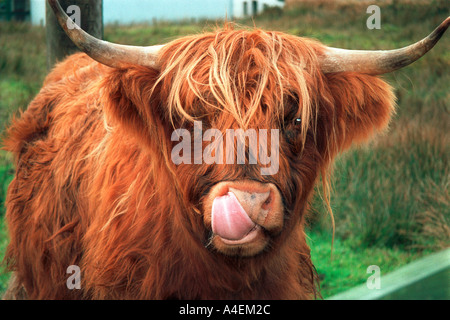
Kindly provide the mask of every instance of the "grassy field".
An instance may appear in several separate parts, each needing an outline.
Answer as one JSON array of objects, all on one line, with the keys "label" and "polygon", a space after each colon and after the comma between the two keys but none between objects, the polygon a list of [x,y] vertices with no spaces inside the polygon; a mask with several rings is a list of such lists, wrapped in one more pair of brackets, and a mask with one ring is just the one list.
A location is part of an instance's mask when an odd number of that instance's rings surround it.
[{"label": "grassy field", "polygon": [[[322,294],[324,298],[364,282],[367,278],[366,270],[369,265],[378,265],[384,274],[427,253],[450,246],[450,220],[449,173],[450,143],[449,127],[450,39],[447,33],[439,44],[424,58],[403,70],[385,76],[386,80],[394,86],[398,100],[398,110],[388,133],[376,139],[368,146],[352,150],[339,158],[336,164],[331,201],[336,222],[335,243],[331,245],[332,231],[329,217],[319,195],[315,199],[310,221],[309,234],[313,259],[322,280]],[[272,9],[257,17],[238,21],[240,25],[283,31],[296,35],[315,38],[330,46],[357,49],[390,49],[404,46],[423,38],[450,14],[446,1],[431,1],[427,4],[414,5],[410,4],[380,5],[382,21],[381,30],[367,30],[366,25],[366,7],[359,5],[334,5],[327,3],[318,6],[306,5],[283,11]],[[19,108],[24,109],[38,91],[46,74],[45,29],[14,23],[0,23],[0,129],[4,129],[10,118]],[[203,21],[196,23],[159,23],[155,25],[106,26],[105,31],[106,40],[125,44],[146,45],[164,43],[181,36],[209,30],[224,23]],[[10,156],[2,151],[0,155],[0,191],[3,195],[13,173]],[[0,258],[4,253],[8,238],[1,211],[0,216]],[[0,292],[4,290],[9,275],[0,271]],[[0,198],[2,209],[4,196]]]}]

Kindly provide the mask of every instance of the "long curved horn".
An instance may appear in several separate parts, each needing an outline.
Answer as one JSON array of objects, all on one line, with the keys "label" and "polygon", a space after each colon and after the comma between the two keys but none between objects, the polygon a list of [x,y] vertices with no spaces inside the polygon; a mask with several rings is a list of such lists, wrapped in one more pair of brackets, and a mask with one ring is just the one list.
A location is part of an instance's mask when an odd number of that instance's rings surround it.
[{"label": "long curved horn", "polygon": [[158,52],[164,45],[160,45],[144,47],[121,45],[112,43],[98,39],[90,35],[77,26],[74,22],[70,24],[74,27],[69,28],[67,23],[70,19],[61,7],[58,0],[48,0],[48,2],[54,12],[59,23],[73,43],[81,50],[97,61],[105,65],[116,68],[129,64],[141,65],[154,68],[158,68],[157,63]]},{"label": "long curved horn", "polygon": [[422,40],[409,46],[399,49],[383,51],[379,50],[372,51],[368,50],[350,50],[328,47],[327,48],[324,55],[320,58],[321,70],[325,73],[329,73],[351,71],[375,75],[387,73],[400,69],[412,63],[417,60],[429,51],[438,41],[450,25],[450,16],[445,21],[440,24],[431,34]]}]

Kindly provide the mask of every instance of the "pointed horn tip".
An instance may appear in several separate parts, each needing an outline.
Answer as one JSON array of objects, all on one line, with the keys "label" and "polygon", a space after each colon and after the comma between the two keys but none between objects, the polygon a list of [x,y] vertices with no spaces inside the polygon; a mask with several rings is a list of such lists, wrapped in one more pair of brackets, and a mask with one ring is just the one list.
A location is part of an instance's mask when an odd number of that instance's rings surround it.
[{"label": "pointed horn tip", "polygon": [[448,17],[447,17],[445,21],[442,23],[446,26],[444,27],[448,27],[450,24],[450,16]]},{"label": "pointed horn tip", "polygon": [[447,17],[428,37],[423,40],[428,40],[430,45],[431,45],[430,49],[437,43],[449,27],[450,25],[450,17]]},{"label": "pointed horn tip", "polygon": [[432,35],[434,36],[438,35],[439,36],[443,35],[448,28],[449,28],[450,24],[450,16],[449,16],[438,26],[430,36]]},{"label": "pointed horn tip", "polygon": [[442,33],[446,31],[450,25],[450,16],[446,18],[437,28],[441,33],[442,31]]}]

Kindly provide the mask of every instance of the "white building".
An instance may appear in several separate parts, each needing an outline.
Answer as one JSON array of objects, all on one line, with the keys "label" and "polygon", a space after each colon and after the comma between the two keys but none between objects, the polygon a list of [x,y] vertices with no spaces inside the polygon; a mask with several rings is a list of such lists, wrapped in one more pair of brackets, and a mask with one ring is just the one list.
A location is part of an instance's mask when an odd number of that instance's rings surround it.
[{"label": "white building", "polygon": [[[187,19],[223,19],[226,17],[229,19],[238,18],[255,15],[260,13],[267,7],[275,6],[284,7],[284,0],[103,0],[103,14],[104,24],[115,23],[123,24],[151,22],[155,20],[164,20],[173,21]],[[45,24],[45,0],[30,0],[31,21],[33,25]]]},{"label": "white building", "polygon": [[30,0],[30,5],[31,23],[34,25],[44,25],[45,23],[45,0]]},{"label": "white building", "polygon": [[232,13],[233,11],[233,18],[239,18],[247,16],[251,16],[259,14],[263,12],[265,8],[270,7],[284,7],[284,0],[231,0],[233,4],[232,3],[233,8]]}]

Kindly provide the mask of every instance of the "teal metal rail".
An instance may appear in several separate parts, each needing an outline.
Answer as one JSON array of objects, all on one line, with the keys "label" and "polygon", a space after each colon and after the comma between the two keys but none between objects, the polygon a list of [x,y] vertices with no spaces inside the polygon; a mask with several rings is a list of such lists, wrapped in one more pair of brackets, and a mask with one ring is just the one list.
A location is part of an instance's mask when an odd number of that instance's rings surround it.
[{"label": "teal metal rail", "polygon": [[369,289],[366,283],[344,292],[328,298],[328,300],[450,300],[450,248],[443,251],[432,254],[413,262],[390,273],[385,275],[381,274],[380,281],[380,289]]}]

